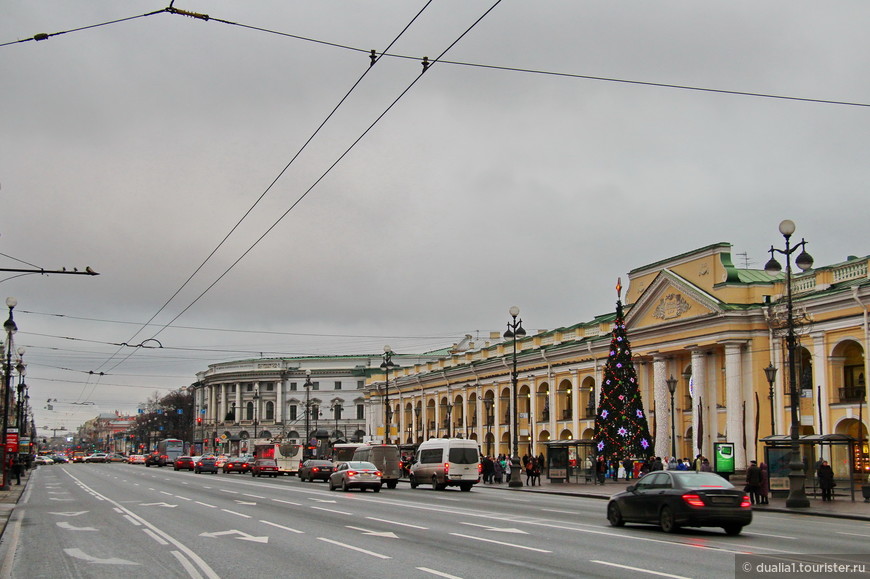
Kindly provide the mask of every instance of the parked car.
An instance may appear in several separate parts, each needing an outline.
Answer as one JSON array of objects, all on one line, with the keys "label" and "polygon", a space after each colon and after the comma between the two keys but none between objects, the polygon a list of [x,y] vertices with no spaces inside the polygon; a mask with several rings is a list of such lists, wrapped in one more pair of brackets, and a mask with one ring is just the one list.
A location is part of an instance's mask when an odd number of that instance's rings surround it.
[{"label": "parked car", "polygon": [[309,459],[299,466],[298,474],[299,478],[303,481],[313,482],[315,479],[319,480],[328,481],[330,476],[335,471],[335,466],[333,462],[328,460],[314,459]]},{"label": "parked car", "polygon": [[85,458],[84,462],[91,463],[104,463],[108,462],[108,454],[104,453],[93,453]]},{"label": "parked car", "polygon": [[34,464],[39,465],[51,465],[56,463],[54,461],[50,456],[39,455],[34,458]]},{"label": "parked car", "polygon": [[434,489],[442,490],[449,486],[459,486],[462,491],[470,491],[473,486],[479,482],[482,470],[478,444],[475,440],[452,438],[435,438],[422,442],[417,450],[415,462],[411,467],[409,477],[411,489],[417,488],[420,484],[431,484]]},{"label": "parked car", "polygon": [[381,473],[373,463],[362,461],[350,461],[340,463],[336,466],[335,470],[330,476],[328,481],[330,492],[339,487],[342,491],[347,491],[352,488],[358,488],[364,491],[369,488],[375,492],[379,492],[381,488]]},{"label": "parked car", "polygon": [[128,463],[131,464],[145,464],[145,456],[143,455],[130,455],[128,458]]},{"label": "parked car", "polygon": [[736,535],[753,520],[750,497],[717,474],[706,472],[678,471],[654,471],[642,477],[636,484],[628,486],[625,491],[611,497],[607,509],[607,518],[612,526],[622,526],[627,522],[658,524],[666,532],[673,532],[682,527],[722,527],[728,535]]},{"label": "parked car", "polygon": [[215,458],[203,456],[196,461],[194,465],[194,471],[196,474],[200,474],[204,472],[209,472],[213,474],[217,474],[218,470],[215,464]]},{"label": "parked car", "polygon": [[251,466],[251,476],[260,477],[264,475],[273,477],[274,478],[280,474],[277,462],[273,459],[256,459]]},{"label": "parked car", "polygon": [[49,455],[49,458],[55,463],[68,463],[70,462],[69,458],[63,455],[57,454],[53,455]]},{"label": "parked car", "polygon": [[75,463],[81,463],[85,462],[85,460],[86,456],[84,452],[76,451],[74,451],[72,457],[72,462]]},{"label": "parked car", "polygon": [[106,462],[127,462],[128,458],[124,455],[119,453],[112,453],[108,455]]},{"label": "parked car", "polygon": [[173,466],[175,471],[183,469],[188,470],[195,470],[195,462],[191,456],[179,456],[175,461]]},{"label": "parked car", "polygon": [[230,457],[222,467],[223,473],[237,472],[243,474],[251,471],[251,463],[247,458],[237,457]]}]

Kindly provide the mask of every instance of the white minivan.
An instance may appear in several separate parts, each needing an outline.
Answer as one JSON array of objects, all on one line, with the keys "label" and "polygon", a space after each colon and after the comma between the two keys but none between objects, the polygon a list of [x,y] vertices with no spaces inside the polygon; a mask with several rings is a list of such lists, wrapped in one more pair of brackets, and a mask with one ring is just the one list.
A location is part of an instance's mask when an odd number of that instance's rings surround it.
[{"label": "white minivan", "polygon": [[462,491],[470,491],[474,484],[479,482],[481,473],[480,452],[477,442],[469,439],[447,438],[435,438],[421,443],[415,456],[415,460],[410,469],[410,484],[412,489],[421,484],[431,484],[435,490],[442,490],[449,486],[459,486]]}]

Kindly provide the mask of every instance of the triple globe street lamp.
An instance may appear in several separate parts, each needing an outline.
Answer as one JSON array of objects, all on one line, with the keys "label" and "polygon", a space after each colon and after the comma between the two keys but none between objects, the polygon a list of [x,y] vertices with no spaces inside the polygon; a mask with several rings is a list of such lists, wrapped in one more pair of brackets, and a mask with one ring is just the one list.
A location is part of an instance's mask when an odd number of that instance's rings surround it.
[{"label": "triple globe street lamp", "polygon": [[2,484],[0,484],[0,490],[9,490],[9,462],[7,454],[8,450],[8,419],[10,404],[11,376],[12,372],[11,356],[13,343],[11,338],[17,331],[17,326],[14,321],[13,314],[13,310],[17,303],[16,297],[7,297],[6,304],[9,310],[9,317],[4,323],[4,329],[7,335],[5,364],[4,373],[4,390],[3,394],[4,400],[3,406],[2,429],[2,452],[0,452],[0,456],[2,456]]},{"label": "triple globe street lamp", "polygon": [[388,445],[391,441],[391,424],[392,410],[389,401],[389,375],[390,369],[399,367],[392,361],[393,351],[389,345],[384,345],[383,361],[379,367],[385,371],[385,389],[383,401],[384,405],[385,425],[384,440]]},{"label": "triple globe street lamp", "polygon": [[678,381],[672,374],[666,381],[667,386],[670,393],[670,411],[671,433],[671,455],[672,459],[676,459],[675,421],[675,412],[674,397]]},{"label": "triple globe street lamp", "polygon": [[785,256],[786,265],[785,276],[787,316],[787,333],[786,342],[788,354],[788,377],[790,386],[791,434],[791,456],[789,480],[789,492],[786,502],[786,508],[806,508],[810,506],[809,500],[805,492],[805,473],[800,454],[799,431],[799,399],[797,387],[795,360],[796,343],[793,311],[791,255],[800,249],[800,253],[795,259],[795,265],[803,271],[812,267],[813,259],[805,250],[806,241],[803,239],[792,247],[789,240],[797,227],[792,220],[784,220],[779,225],[779,230],[785,240],[785,250],[770,247],[771,256],[764,269],[770,276],[781,273],[782,267],[774,256],[775,252]]},{"label": "triple globe street lamp", "polygon": [[511,393],[512,399],[512,446],[510,487],[522,487],[523,485],[520,474],[520,461],[518,451],[518,417],[517,394],[518,385],[517,360],[517,339],[525,336],[526,332],[522,325],[522,320],[517,318],[521,310],[516,306],[512,306],[509,310],[512,320],[506,324],[508,328],[503,335],[505,339],[512,339],[512,364],[511,381],[512,389]]}]

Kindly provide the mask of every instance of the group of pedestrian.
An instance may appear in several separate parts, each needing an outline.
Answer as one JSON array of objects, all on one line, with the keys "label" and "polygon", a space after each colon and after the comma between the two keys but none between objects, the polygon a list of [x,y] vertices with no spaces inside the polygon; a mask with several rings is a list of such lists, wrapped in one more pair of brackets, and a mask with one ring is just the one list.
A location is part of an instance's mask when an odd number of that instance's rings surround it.
[{"label": "group of pedestrian", "polygon": [[763,463],[759,466],[755,460],[752,460],[746,471],[746,485],[743,490],[748,493],[752,504],[769,504],[769,476],[767,464]]},{"label": "group of pedestrian", "polygon": [[483,482],[486,484],[501,484],[504,482],[509,482],[512,475],[512,470],[510,458],[503,454],[501,454],[495,457],[487,456],[482,457],[481,461]]}]

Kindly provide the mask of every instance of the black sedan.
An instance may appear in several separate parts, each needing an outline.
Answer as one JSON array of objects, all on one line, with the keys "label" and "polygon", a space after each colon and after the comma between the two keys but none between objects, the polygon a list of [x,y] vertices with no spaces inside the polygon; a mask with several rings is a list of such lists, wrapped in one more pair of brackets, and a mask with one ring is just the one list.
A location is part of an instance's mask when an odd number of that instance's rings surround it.
[{"label": "black sedan", "polygon": [[330,460],[309,459],[300,466],[298,473],[299,478],[303,481],[313,482],[315,479],[319,480],[328,481],[330,476],[334,472],[335,466]]},{"label": "black sedan", "polygon": [[232,457],[227,459],[222,468],[223,473],[237,472],[243,474],[249,472],[251,469],[251,463],[247,458],[239,457]]},{"label": "black sedan", "polygon": [[641,478],[637,484],[629,486],[626,490],[611,497],[607,509],[607,518],[612,526],[621,526],[628,522],[657,524],[666,532],[673,532],[682,527],[722,527],[728,535],[736,535],[752,521],[751,501],[748,495],[720,476],[713,473],[684,471],[654,471]]},{"label": "black sedan", "polygon": [[194,474],[200,474],[206,472],[216,474],[218,470],[215,457],[207,457],[203,456],[196,460],[194,467]]}]

